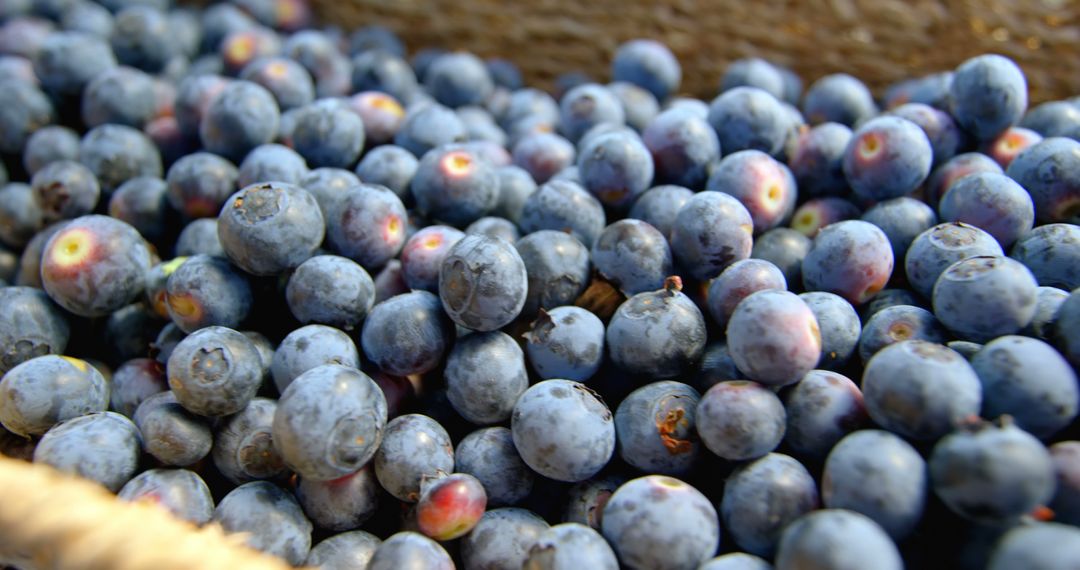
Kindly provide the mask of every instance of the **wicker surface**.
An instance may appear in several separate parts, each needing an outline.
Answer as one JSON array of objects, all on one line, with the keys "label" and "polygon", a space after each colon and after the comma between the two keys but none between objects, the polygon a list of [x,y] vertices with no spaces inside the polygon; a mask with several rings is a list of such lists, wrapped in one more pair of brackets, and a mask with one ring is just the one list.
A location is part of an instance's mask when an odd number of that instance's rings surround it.
[{"label": "wicker surface", "polygon": [[643,1],[623,0],[501,2],[496,0],[312,0],[321,21],[349,28],[368,23],[384,24],[399,33],[411,50],[428,47],[470,50],[484,56],[506,56],[521,65],[529,83],[550,87],[552,78],[565,71],[584,70],[600,81],[607,81],[610,58],[621,41],[637,37],[652,37],[666,42],[679,58],[684,68],[683,92],[706,98],[714,96],[726,63],[753,54],[793,68],[808,82],[825,74],[844,70],[865,80],[878,93],[897,80],[951,68],[970,56],[993,51],[1014,58],[1027,73],[1033,102],[1080,94],[1080,4],[1072,0],[764,0],[760,1],[692,0]]},{"label": "wicker surface", "polygon": [[226,536],[218,526],[210,525],[200,529],[172,517],[161,507],[147,503],[124,503],[99,485],[57,471],[47,466],[33,464],[0,456],[0,488],[4,491],[0,506],[0,565],[13,564],[22,569],[115,570],[189,570],[197,568],[211,570],[286,570],[292,568],[280,559],[261,554],[241,545],[242,537],[237,535]]}]

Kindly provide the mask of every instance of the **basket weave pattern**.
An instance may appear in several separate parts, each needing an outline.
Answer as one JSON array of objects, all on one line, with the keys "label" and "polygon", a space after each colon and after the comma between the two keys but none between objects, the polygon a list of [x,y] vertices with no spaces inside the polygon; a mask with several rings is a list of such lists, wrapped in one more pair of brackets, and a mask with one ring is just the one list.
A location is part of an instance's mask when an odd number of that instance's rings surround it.
[{"label": "basket weave pattern", "polygon": [[582,3],[553,0],[503,2],[495,0],[312,0],[319,20],[348,29],[375,22],[395,30],[412,50],[428,47],[469,50],[486,57],[502,56],[520,65],[528,83],[550,88],[556,75],[571,70],[583,70],[599,81],[608,81],[610,59],[620,42],[643,36],[665,41],[683,65],[683,93],[708,99],[716,94],[722,72],[730,61],[747,56],[760,56],[795,69],[807,83],[823,75],[843,71],[861,78],[878,94],[895,81],[953,68],[965,59],[984,53],[999,53],[1015,59],[1026,72],[1033,103],[1080,94],[1080,6],[1072,0],[766,0],[759,1],[697,0],[638,1],[632,0],[594,0]]}]

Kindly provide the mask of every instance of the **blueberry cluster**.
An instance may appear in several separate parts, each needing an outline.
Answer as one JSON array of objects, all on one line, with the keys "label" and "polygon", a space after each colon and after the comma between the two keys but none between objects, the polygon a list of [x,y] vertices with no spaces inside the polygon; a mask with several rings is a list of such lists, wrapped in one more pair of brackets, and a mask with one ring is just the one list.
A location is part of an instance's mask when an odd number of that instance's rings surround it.
[{"label": "blueberry cluster", "polygon": [[324,568],[535,569],[723,569],[1076,568],[1080,553],[1080,101],[1056,101],[1029,108],[1024,72],[1006,56],[979,55],[946,72],[898,83],[877,99],[859,79],[840,72],[806,87],[793,72],[758,58],[730,62],[711,101],[682,95],[679,61],[664,44],[643,38],[619,45],[605,81],[568,73],[553,94],[524,85],[514,64],[458,51],[423,50],[411,55],[386,28],[316,29],[304,0],[232,0],[197,9],[162,0],[11,0],[0,9],[0,451],[79,474],[130,500],[151,500],[195,525],[214,523],[292,564]]}]

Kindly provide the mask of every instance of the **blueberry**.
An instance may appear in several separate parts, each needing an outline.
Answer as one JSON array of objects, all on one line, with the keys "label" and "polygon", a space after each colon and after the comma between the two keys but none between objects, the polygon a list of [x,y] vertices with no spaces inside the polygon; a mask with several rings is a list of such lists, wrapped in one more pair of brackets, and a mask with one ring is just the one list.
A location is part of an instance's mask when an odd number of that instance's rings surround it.
[{"label": "blueberry", "polygon": [[355,369],[360,368],[360,359],[358,351],[352,339],[345,333],[334,327],[318,324],[312,324],[295,329],[284,338],[275,350],[271,367],[271,373],[278,391],[282,393],[297,377],[311,369],[326,364],[336,364]]},{"label": "blueberry", "polygon": [[1021,186],[1005,175],[992,173],[974,173],[958,180],[944,193],[939,206],[942,220],[968,223],[990,233],[1004,248],[1008,248],[1031,230],[1034,222],[1034,209],[1030,195]]},{"label": "blueberry", "polygon": [[282,111],[303,106],[313,101],[315,97],[315,88],[313,79],[304,67],[296,61],[283,57],[264,57],[252,61],[239,73],[239,78],[259,84],[271,92]]},{"label": "blueberry", "polygon": [[606,279],[628,296],[661,288],[665,279],[673,273],[673,265],[672,256],[665,236],[648,223],[633,219],[624,219],[607,226],[597,239],[593,245],[591,258],[597,269]]},{"label": "blueberry", "polygon": [[866,121],[855,130],[844,153],[843,168],[847,180],[856,196],[864,200],[882,200],[900,197],[911,193],[920,186],[929,174],[933,159],[933,150],[925,132],[912,122],[900,117],[883,116]]},{"label": "blueberry", "polygon": [[204,148],[231,160],[238,160],[258,145],[270,143],[277,133],[280,119],[280,111],[272,94],[260,85],[249,81],[237,80],[226,85],[207,107],[199,125],[199,135]]},{"label": "blueberry", "polygon": [[168,385],[164,366],[152,358],[134,358],[123,363],[114,370],[110,386],[110,409],[131,418],[139,404],[154,394],[168,390]]},{"label": "blueberry", "polygon": [[722,192],[733,196],[738,199],[749,212],[753,221],[755,233],[761,233],[778,225],[793,213],[797,193],[792,173],[782,164],[763,152],[756,150],[743,150],[726,155],[712,170],[705,189]]},{"label": "blueberry", "polygon": [[528,291],[528,275],[522,258],[513,246],[500,239],[474,234],[465,237],[452,246],[442,263],[439,276],[439,294],[444,310],[457,324],[473,330],[484,331],[496,330],[510,323],[521,313]]},{"label": "blueberry", "polygon": [[693,195],[692,191],[685,187],[672,185],[662,185],[651,188],[638,197],[631,208],[627,217],[647,222],[662,233],[665,237],[670,239],[678,211],[689,199]]},{"label": "blueberry", "polygon": [[773,156],[778,155],[783,149],[790,125],[790,118],[780,101],[769,93],[759,88],[742,86],[733,88],[722,93],[710,103],[708,122],[717,133],[721,149],[726,154],[749,149],[758,150]]},{"label": "blueberry", "polygon": [[185,469],[149,469],[131,479],[118,491],[118,498],[127,501],[148,501],[158,504],[180,519],[200,526],[209,522],[213,516],[214,504],[209,487],[196,472]]},{"label": "blueberry", "polygon": [[256,479],[272,479],[287,474],[287,469],[279,453],[273,444],[272,425],[278,402],[270,399],[256,397],[243,410],[229,417],[217,427],[211,452],[213,463],[226,479],[235,484],[240,484]]},{"label": "blueberry", "polygon": [[281,39],[272,29],[259,25],[255,25],[244,29],[231,31],[221,41],[216,50],[221,59],[224,71],[231,76],[236,76],[246,67],[255,60],[278,55],[282,50]]},{"label": "blueberry", "polygon": [[419,374],[432,370],[441,362],[453,339],[453,325],[442,309],[438,296],[425,291],[413,291],[394,296],[376,304],[365,320],[361,335],[361,347],[366,358],[385,372],[398,375]]},{"label": "blueberry", "polygon": [[790,227],[813,239],[825,227],[838,222],[860,218],[862,213],[859,207],[846,198],[842,198],[834,196],[825,196],[811,199],[805,202],[794,211],[790,222]]},{"label": "blueberry", "polygon": [[852,136],[852,130],[847,126],[833,122],[825,122],[799,134],[787,150],[788,164],[796,181],[800,194],[810,196],[842,196],[848,192],[848,183],[843,171],[843,157],[848,144]]},{"label": "blueberry", "polygon": [[109,200],[107,209],[110,216],[122,220],[136,228],[146,240],[156,243],[162,243],[176,235],[176,218],[172,209],[168,202],[168,185],[164,180],[154,177],[139,177],[128,180],[115,190]]},{"label": "blueberry", "polygon": [[859,354],[862,362],[866,363],[876,353],[886,346],[905,340],[916,339],[940,344],[946,341],[947,334],[943,326],[931,312],[919,307],[908,305],[895,305],[880,310],[867,319],[859,338]]},{"label": "blueberry", "polygon": [[372,149],[367,152],[356,167],[356,175],[371,184],[387,187],[401,198],[408,194],[408,188],[415,175],[419,162],[412,153],[400,147],[392,145],[386,145]]},{"label": "blueberry", "polygon": [[171,33],[171,24],[166,14],[156,7],[132,5],[115,13],[113,31],[111,38],[112,49],[120,63],[151,72],[161,71],[173,57],[179,53],[179,46],[175,35]]},{"label": "blueberry", "polygon": [[348,170],[330,167],[323,167],[308,171],[299,184],[307,190],[316,198],[325,219],[334,211],[336,202],[349,188],[361,184],[360,178]]},{"label": "blueberry", "polygon": [[336,532],[357,529],[373,516],[378,504],[379,487],[370,463],[357,471],[329,481],[323,481],[302,477],[296,488],[296,496],[307,517],[320,528]]},{"label": "blueberry", "polygon": [[845,73],[837,73],[821,77],[808,88],[803,103],[802,111],[812,125],[833,122],[852,127],[877,114],[877,109],[872,95],[867,87],[858,79]]},{"label": "blueberry", "polygon": [[403,122],[394,137],[394,144],[407,150],[417,157],[421,157],[430,150],[445,144],[467,141],[466,126],[453,110],[447,108],[437,104],[428,104],[413,110],[408,111]]},{"label": "blueberry", "polygon": [[41,280],[46,291],[57,304],[80,316],[103,316],[130,303],[143,292],[145,277],[150,268],[150,251],[145,241],[133,227],[121,221],[101,215],[88,215],[70,221],[46,242],[41,259]]},{"label": "blueberry", "polygon": [[852,570],[902,570],[904,565],[896,545],[879,525],[864,515],[844,509],[822,509],[804,515],[785,528],[779,544],[775,564],[776,570],[790,570],[807,567]]},{"label": "blueberry", "polygon": [[801,267],[803,260],[812,247],[812,240],[800,232],[789,228],[780,227],[768,231],[757,237],[753,242],[750,257],[770,262],[781,270],[790,290],[798,290],[802,280]]},{"label": "blueberry", "polygon": [[48,465],[65,472],[72,473],[100,484],[114,493],[118,491],[136,474],[139,458],[140,434],[134,423],[122,415],[112,412],[95,412],[69,419],[49,429],[41,439],[33,453],[33,462]]},{"label": "blueberry", "polygon": [[697,441],[694,417],[700,396],[693,388],[681,383],[670,381],[662,381],[645,385],[630,393],[620,404],[615,414],[616,439],[620,456],[630,465],[647,473],[674,475],[686,475],[697,461],[699,445]]},{"label": "blueberry", "polygon": [[377,547],[371,557],[366,568],[370,570],[390,570],[402,568],[423,568],[433,570],[451,570],[455,568],[454,563],[444,548],[437,542],[419,533],[411,531],[402,531],[390,536]]},{"label": "blueberry", "polygon": [[132,419],[142,435],[142,446],[146,452],[164,465],[183,467],[195,464],[209,454],[213,441],[210,428],[204,419],[190,413],[178,403],[173,393],[169,391],[163,391],[146,398],[136,409]]},{"label": "blueberry", "polygon": [[516,224],[520,222],[525,202],[531,194],[537,190],[537,185],[531,174],[523,169],[513,165],[509,165],[497,168],[496,172],[499,178],[499,199],[491,214],[502,217]]},{"label": "blueberry", "polygon": [[1036,277],[1040,285],[1055,287],[1068,291],[1080,287],[1080,229],[1075,225],[1063,223],[1041,225],[1018,239],[1009,253],[1011,257],[1023,263]]},{"label": "blueberry", "polygon": [[1077,197],[1080,192],[1080,180],[1076,177],[1080,167],[1080,142],[1062,137],[1050,137],[1030,147],[1018,155],[1007,168],[1006,174],[1025,188],[1031,195],[1035,208],[1036,222],[1041,223],[1066,222],[1075,223],[1079,221],[1076,206]]},{"label": "blueberry", "polygon": [[485,216],[468,225],[465,229],[465,234],[479,234],[501,239],[514,245],[520,237],[520,232],[516,224],[508,219],[496,216]]},{"label": "blueberry", "polygon": [[326,240],[328,245],[339,254],[355,261],[369,271],[380,268],[399,253],[406,240],[405,229],[407,214],[400,198],[386,187],[366,183],[346,189],[336,204],[336,208],[326,219]]},{"label": "blueberry", "polygon": [[70,325],[63,312],[51,300],[44,291],[30,287],[7,286],[0,288],[0,311],[5,317],[0,324],[0,346],[4,347],[0,353],[0,374],[5,374],[17,365],[33,358],[50,354],[63,354],[70,338]]},{"label": "blueberry", "polygon": [[347,331],[359,327],[373,307],[375,295],[374,283],[370,275],[358,264],[347,258],[331,255],[316,255],[301,263],[289,278],[285,292],[290,311],[301,323],[316,323],[340,328]]},{"label": "blueberry", "polygon": [[933,165],[940,165],[955,156],[966,143],[966,138],[949,113],[924,103],[909,102],[890,109],[888,113],[908,120],[919,126],[927,136],[931,144],[933,156]]},{"label": "blueberry", "polygon": [[1003,168],[1007,168],[1016,157],[1026,149],[1043,140],[1042,135],[1028,129],[1014,126],[1007,129],[997,137],[984,143],[981,150],[992,158]]},{"label": "blueberry", "polygon": [[690,276],[700,280],[706,280],[717,276],[731,263],[749,257],[752,246],[753,222],[750,213],[735,197],[719,192],[700,192],[689,199],[677,214],[670,239],[672,251],[676,260]]},{"label": "blueberry", "polygon": [[458,339],[447,358],[444,372],[450,401],[455,410],[464,418],[472,423],[480,425],[498,423],[508,419],[519,396],[527,389],[529,384],[523,351],[509,335],[498,331],[472,333]]},{"label": "blueberry", "polygon": [[708,560],[699,566],[697,570],[772,570],[772,565],[768,562],[761,558],[750,554],[740,552],[722,555]]},{"label": "blueberry", "polygon": [[532,322],[531,329],[524,336],[526,340],[525,349],[530,364],[539,377],[545,379],[557,378],[585,382],[597,372],[602,364],[604,353],[605,331],[604,325],[596,315],[582,308],[570,306],[560,306],[547,311],[542,310],[536,321]]},{"label": "blueberry", "polygon": [[454,450],[449,436],[443,426],[430,417],[419,414],[404,414],[386,424],[381,443],[374,457],[375,474],[380,485],[388,492],[399,500],[412,503],[419,499],[425,479],[452,473],[454,466]]},{"label": "blueberry", "polygon": [[216,155],[204,152],[197,152],[185,156],[176,161],[169,169],[167,175],[169,201],[173,208],[181,212],[189,218],[195,218],[216,216],[227,199],[235,190],[239,174],[237,168],[229,161]]},{"label": "blueberry", "polygon": [[110,388],[105,378],[93,367],[83,360],[68,357],[46,354],[25,361],[9,369],[0,380],[0,421],[6,430],[22,436],[41,435],[60,422],[95,412],[103,412],[108,408]]},{"label": "blueberry", "polygon": [[332,570],[348,568],[365,568],[373,555],[375,550],[381,542],[379,538],[363,530],[357,530],[336,534],[325,539],[312,547],[304,563],[304,565],[325,570]]},{"label": "blueberry", "polygon": [[237,328],[248,315],[253,303],[251,288],[246,278],[223,258],[204,255],[196,255],[188,258],[168,276],[165,286],[165,300],[169,316],[183,331],[189,333],[207,326],[218,326]]},{"label": "blueberry", "polygon": [[442,104],[452,108],[482,103],[489,97],[495,86],[492,77],[483,61],[473,54],[465,52],[453,52],[441,55],[435,58],[426,69],[423,78],[424,84],[433,97]]},{"label": "blueberry", "polygon": [[309,173],[308,167],[303,157],[291,148],[278,144],[261,144],[247,153],[240,165],[236,182],[236,186],[241,188],[258,183],[269,182],[282,182],[300,186]]},{"label": "blueberry", "polygon": [[323,240],[325,225],[316,199],[303,188],[287,183],[266,182],[245,187],[228,199],[219,215],[218,232],[221,243],[229,259],[242,269],[255,275],[274,275],[296,267],[312,256]]},{"label": "blueberry", "polygon": [[589,527],[578,523],[563,523],[549,528],[541,533],[529,550],[523,566],[523,570],[572,570],[578,568],[594,568],[598,570],[615,570],[619,567],[615,553],[600,533]]},{"label": "blueberry", "polygon": [[531,549],[538,539],[549,527],[547,522],[531,511],[518,508],[499,508],[484,513],[474,530],[464,537],[461,542],[461,555],[464,568],[521,568]]},{"label": "blueberry", "polygon": [[936,282],[945,269],[954,263],[973,256],[1002,255],[1002,248],[991,235],[973,226],[958,222],[938,224],[919,234],[911,244],[905,257],[906,276],[913,289],[925,297],[930,297]]},{"label": "blueberry", "polygon": [[720,512],[724,525],[737,545],[748,552],[761,556],[774,556],[783,529],[790,523],[818,507],[818,493],[814,479],[803,465],[789,456],[777,453],[771,453],[763,457],[739,467],[725,480],[723,496],[720,506]]},{"label": "blueberry", "polygon": [[535,471],[551,479],[570,482],[582,481],[594,475],[607,464],[615,449],[615,430],[611,412],[595,393],[579,383],[567,380],[545,380],[534,385],[524,392],[515,404],[511,420],[511,427],[514,443],[526,464]]},{"label": "blueberry", "polygon": [[634,39],[621,44],[614,55],[611,66],[611,75],[615,81],[625,81],[639,86],[647,90],[657,99],[662,101],[678,90],[681,80],[681,68],[678,61],[667,46],[660,42],[648,39]]},{"label": "blueberry", "polygon": [[542,185],[525,200],[519,221],[519,225],[523,233],[527,234],[542,230],[552,230],[567,231],[589,248],[606,225],[606,217],[601,203],[584,189],[578,182],[554,179]]},{"label": "blueberry", "polygon": [[568,166],[575,164],[576,152],[574,145],[564,138],[556,134],[548,132],[539,132],[526,135],[521,138],[513,145],[512,150],[513,161],[515,165],[525,170],[538,185],[546,182],[557,173]]},{"label": "blueberry", "polygon": [[465,436],[458,444],[455,450],[455,472],[470,474],[478,479],[486,490],[488,506],[495,507],[513,505],[525,499],[532,491],[535,477],[533,473],[522,460],[514,445],[510,428],[498,426],[479,429]]},{"label": "blueberry", "polygon": [[603,509],[602,532],[617,554],[621,563],[627,568],[652,568],[657,570],[694,567],[714,556],[720,543],[719,518],[714,507],[700,491],[678,479],[661,475],[650,475],[631,480],[619,487]]},{"label": "blueberry", "polygon": [[749,57],[732,61],[725,70],[720,81],[720,93],[741,86],[757,87],[768,92],[778,99],[783,98],[785,93],[785,80],[779,68],[767,60],[755,57]]},{"label": "blueberry", "polygon": [[665,283],[664,289],[636,294],[617,308],[608,325],[606,332],[606,343],[611,360],[623,370],[655,379],[673,378],[688,370],[703,353],[706,341],[705,320],[700,310],[689,297],[681,292],[681,279],[672,276]]},{"label": "blueberry", "polygon": [[[104,39],[84,32],[69,31],[53,32],[45,38],[33,60],[35,73],[39,79],[44,90],[61,97],[77,97],[91,80],[117,65],[118,57],[114,56],[114,51]],[[121,49],[121,56],[125,55]]]},{"label": "blueberry", "polygon": [[1039,523],[1035,524],[1018,526],[1007,532],[997,543],[987,566],[989,570],[1004,570],[1012,568],[1044,568],[1048,570],[1063,570],[1073,564],[1080,554],[1077,544],[1080,539],[1080,532],[1075,527],[1057,523]]},{"label": "blueberry", "polygon": [[886,431],[874,430],[862,430],[850,434],[839,441],[828,455],[822,478],[822,496],[825,507],[836,509],[847,509],[866,515],[880,525],[895,540],[902,540],[912,532],[922,517],[927,494],[927,475],[925,461],[914,448],[902,439]]},{"label": "blueberry", "polygon": [[624,125],[626,121],[625,111],[619,99],[606,87],[593,83],[586,82],[567,91],[560,100],[559,130],[572,142],[578,143],[585,133],[599,124]]},{"label": "blueberry", "polygon": [[1052,326],[1052,337],[1055,345],[1059,350],[1075,367],[1080,365],[1080,341],[1074,333],[1080,325],[1080,295],[1075,289],[1062,304],[1055,315],[1055,320]]},{"label": "blueberry", "polygon": [[803,261],[802,268],[803,281],[807,290],[832,292],[841,296],[855,305],[865,303],[882,289],[891,277],[893,269],[892,249],[887,237],[876,225],[857,220],[837,222],[826,227],[814,238],[814,245]]},{"label": "blueberry", "polygon": [[824,292],[807,292],[799,295],[812,311],[817,322],[821,341],[821,355],[816,366],[831,370],[843,367],[854,353],[862,333],[862,326],[854,307],[843,298],[832,293]]},{"label": "blueberry", "polygon": [[367,91],[354,94],[349,100],[349,107],[359,115],[363,122],[365,143],[370,147],[381,145],[392,142],[405,119],[405,109],[395,98],[385,93],[374,91]]},{"label": "blueberry", "polygon": [[583,137],[580,155],[576,161],[584,187],[604,204],[612,208],[625,209],[641,194],[651,186],[654,173],[653,161],[649,150],[637,135],[617,131],[597,136],[587,141]]},{"label": "blueberry", "polygon": [[763,456],[776,448],[784,437],[786,416],[783,405],[778,397],[766,387],[750,381],[731,380],[717,383],[703,394],[697,408],[695,417],[697,430],[702,442],[712,453],[729,460],[746,460]]},{"label": "blueberry", "polygon": [[930,479],[934,492],[949,509],[967,519],[1000,525],[1007,523],[1029,513],[1052,498],[1056,484],[1052,460],[1049,452],[1034,436],[1014,426],[1007,419],[997,426],[980,420],[965,424],[940,440],[934,447],[928,459]]},{"label": "blueberry", "polygon": [[216,218],[201,218],[189,222],[180,233],[175,244],[175,255],[179,257],[192,256],[202,254],[224,258],[225,254],[219,238],[217,228],[219,222]]},{"label": "blueberry", "polygon": [[[79,135],[72,129],[58,125],[49,125],[37,129],[25,139],[25,145],[19,144],[22,149],[22,163],[28,175],[32,176],[47,164],[57,160],[79,160]],[[15,127],[5,124],[5,132],[16,133]],[[5,89],[9,94],[19,89],[12,86]]]},{"label": "blueberry", "polygon": [[1054,513],[1055,520],[1075,526],[1080,519],[1080,495],[1076,494],[1080,486],[1080,442],[1074,441],[1063,441],[1048,447],[1053,462],[1057,481],[1056,491],[1052,502],[1048,505]]},{"label": "blueberry", "polygon": [[910,197],[900,197],[878,203],[869,209],[860,218],[877,226],[885,233],[892,247],[894,260],[901,260],[905,258],[907,250],[918,235],[936,225],[938,221],[937,215],[932,208],[925,203]]},{"label": "blueberry", "polygon": [[1047,343],[1036,339],[1018,336],[1001,336],[985,345],[972,359],[971,363],[983,386],[982,416],[994,419],[1004,414],[1012,416],[1016,426],[1040,438],[1049,438],[1072,423],[1076,416],[1080,399],[1076,374],[1062,355]]},{"label": "blueberry", "polygon": [[950,87],[951,112],[961,126],[979,140],[987,140],[996,136],[1009,127],[1019,122],[1027,108],[1028,102],[1027,83],[1023,72],[1014,61],[1004,56],[993,54],[985,54],[968,59],[956,68]]},{"label": "blueberry", "polygon": [[726,328],[728,322],[737,305],[745,298],[755,292],[768,289],[786,290],[787,286],[783,275],[775,265],[766,261],[754,259],[744,259],[736,262],[729,266],[719,275],[710,281],[708,289],[708,310],[715,323],[721,328]]},{"label": "blueberry", "polygon": [[985,342],[1000,336],[1018,332],[1033,319],[1036,307],[1037,283],[1031,272],[1018,261],[1002,256],[980,256],[968,258],[950,265],[939,277],[933,289],[934,313],[947,328],[963,340]]},{"label": "blueberry", "polygon": [[221,525],[226,533],[245,533],[244,542],[254,549],[283,558],[290,564],[299,566],[307,557],[311,544],[312,523],[308,520],[294,497],[273,483],[262,481],[254,481],[238,486],[221,499],[214,512],[213,520]]},{"label": "blueberry", "polygon": [[787,422],[784,441],[797,456],[812,459],[821,459],[845,436],[866,426],[869,422],[862,394],[853,381],[840,374],[823,370],[812,370],[786,394],[784,402]]},{"label": "blueberry", "polygon": [[80,142],[79,161],[96,176],[102,191],[108,193],[115,189],[128,180],[142,176],[161,178],[163,174],[161,155],[152,141],[141,131],[123,125],[105,124],[92,129],[84,135]]},{"label": "blueberry", "polygon": [[896,434],[916,440],[935,440],[947,434],[967,417],[978,414],[983,397],[978,377],[968,362],[959,354],[944,346],[920,340],[907,340],[890,345],[881,350],[867,363],[863,373],[862,386],[866,407],[871,418],[880,426]]},{"label": "blueberry", "polygon": [[312,167],[326,167],[349,168],[354,166],[364,146],[364,125],[360,116],[347,107],[330,100],[320,100],[299,108],[292,131],[291,139],[294,147]]},{"label": "blueberry", "polygon": [[1069,294],[1063,290],[1053,287],[1040,286],[1037,290],[1036,313],[1029,325],[1022,330],[1022,334],[1048,341],[1051,339],[1053,325],[1056,313]]},{"label": "blueberry", "polygon": [[770,386],[782,386],[796,382],[817,365],[822,353],[821,335],[816,318],[807,304],[795,294],[781,290],[770,289],[759,291],[748,296],[737,305],[727,324],[728,345],[735,363],[748,377]]},{"label": "blueberry", "polygon": [[378,386],[365,374],[356,369],[337,364],[327,364],[310,369],[297,377],[283,392],[274,415],[272,434],[274,445],[287,465],[301,476],[319,480],[334,479],[354,472],[371,460],[388,430],[386,400]]},{"label": "blueberry", "polygon": [[966,175],[978,172],[991,172],[999,174],[1005,173],[1003,169],[995,160],[984,154],[976,152],[971,152],[957,155],[934,169],[926,181],[925,187],[924,198],[927,205],[936,208],[941,198],[951,185]]},{"label": "blueberry", "polygon": [[705,390],[720,382],[745,377],[743,373],[737,369],[726,343],[722,341],[711,341],[706,347],[694,371],[694,385]]},{"label": "blueberry", "polygon": [[617,488],[627,481],[628,477],[618,474],[613,474],[580,482],[569,488],[567,502],[561,519],[565,522],[574,522],[582,524],[599,531],[601,527],[603,508]]},{"label": "blueberry", "polygon": [[1070,101],[1048,101],[1028,109],[1018,126],[1035,131],[1044,137],[1060,136],[1080,140],[1080,109]]},{"label": "blueberry", "polygon": [[180,404],[193,413],[206,416],[222,416],[239,412],[251,401],[259,387],[263,374],[259,355],[253,343],[241,333],[225,327],[211,326],[193,332],[178,343],[168,358],[167,371],[170,388]]},{"label": "blueberry", "polygon": [[499,180],[494,166],[477,155],[457,145],[446,145],[430,150],[422,156],[410,186],[412,195],[421,214],[443,221],[454,226],[463,227],[492,211],[498,202]]}]

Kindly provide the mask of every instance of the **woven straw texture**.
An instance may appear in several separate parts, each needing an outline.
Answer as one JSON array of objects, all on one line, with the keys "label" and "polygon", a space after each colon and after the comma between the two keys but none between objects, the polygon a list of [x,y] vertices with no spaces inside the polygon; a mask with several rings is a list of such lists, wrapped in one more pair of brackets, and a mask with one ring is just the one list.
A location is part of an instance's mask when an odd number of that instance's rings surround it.
[{"label": "woven straw texture", "polygon": [[645,36],[666,42],[683,64],[683,92],[707,99],[715,95],[726,64],[741,57],[760,56],[795,69],[807,83],[825,74],[843,71],[859,77],[879,94],[894,81],[953,68],[968,57],[984,53],[999,53],[1017,60],[1027,75],[1033,103],[1080,94],[1080,3],[1070,0],[668,0],[664,1],[622,0],[500,2],[493,0],[311,0],[321,21],[349,28],[378,22],[396,31],[411,50],[429,47],[469,50],[483,56],[505,56],[521,66],[528,83],[551,88],[553,77],[571,70],[583,70],[599,81],[608,81],[611,56],[622,41]]},{"label": "woven straw texture", "polygon": [[0,488],[3,492],[0,514],[0,565],[13,564],[23,569],[134,570],[287,570],[291,567],[279,559],[262,554],[243,546],[241,534],[226,536],[220,527],[211,524],[201,529],[173,517],[161,507],[147,503],[124,503],[99,485],[43,466],[0,456]]}]

